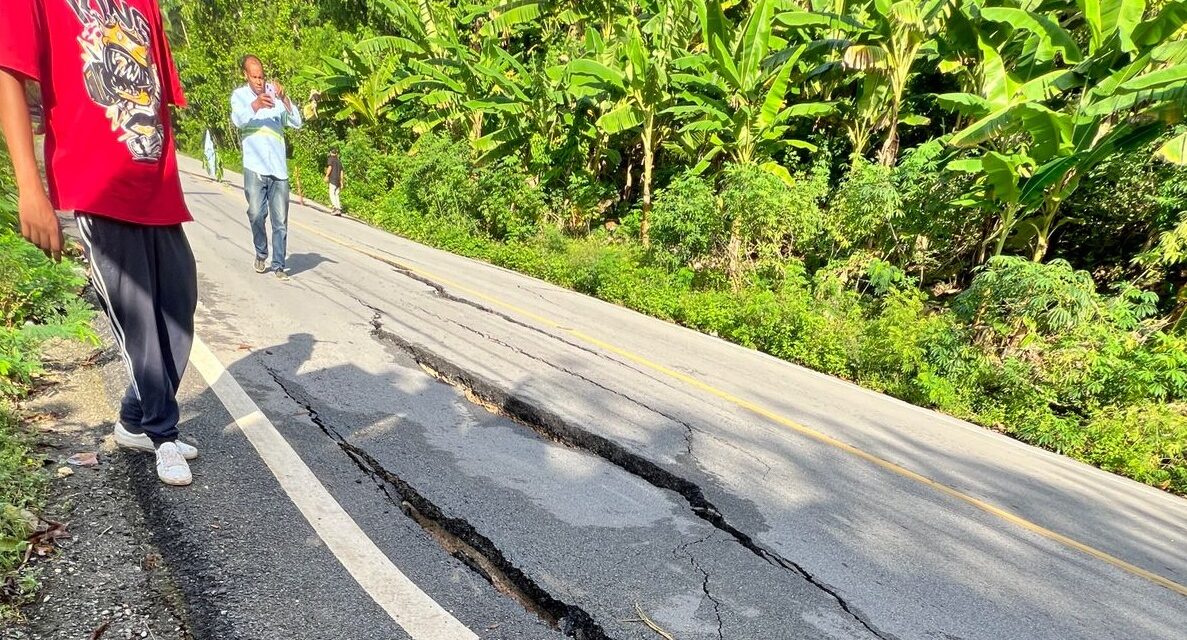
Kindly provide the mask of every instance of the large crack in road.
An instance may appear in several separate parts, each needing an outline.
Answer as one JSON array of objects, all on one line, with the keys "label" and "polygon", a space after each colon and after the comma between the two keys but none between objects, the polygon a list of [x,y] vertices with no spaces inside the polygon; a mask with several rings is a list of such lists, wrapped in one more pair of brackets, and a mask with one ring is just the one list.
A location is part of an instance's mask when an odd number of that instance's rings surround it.
[{"label": "large crack in road", "polygon": [[442,509],[400,476],[387,468],[362,448],[350,442],[316,409],[312,398],[278,372],[264,365],[274,382],[291,401],[302,407],[311,422],[333,441],[362,472],[372,479],[392,503],[421,527],[445,551],[484,578],[500,593],[515,600],[525,609],[567,636],[579,640],[612,640],[590,614],[580,607],[559,600],[511,562],[499,548],[465,519],[447,516]]},{"label": "large crack in road", "polygon": [[876,637],[886,640],[893,640],[893,636],[878,629],[834,588],[818,578],[798,563],[762,545],[751,536],[732,525],[718,508],[707,499],[702,488],[690,480],[677,475],[607,438],[600,436],[513,392],[385,329],[381,321],[382,312],[371,305],[366,306],[376,314],[372,319],[372,334],[376,340],[401,350],[443,382],[461,390],[466,397],[487,410],[496,410],[503,416],[563,445],[595,455],[660,489],[673,492],[682,497],[693,514],[726,534],[748,551],[771,565],[793,573],[833,599],[846,614]]}]

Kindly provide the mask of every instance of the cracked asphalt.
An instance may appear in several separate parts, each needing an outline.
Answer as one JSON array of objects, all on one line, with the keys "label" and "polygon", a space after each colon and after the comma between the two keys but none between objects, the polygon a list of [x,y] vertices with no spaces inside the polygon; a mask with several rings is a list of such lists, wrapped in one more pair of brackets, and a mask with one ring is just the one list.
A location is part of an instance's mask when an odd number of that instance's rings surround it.
[{"label": "cracked asphalt", "polygon": [[[197,220],[186,228],[199,262],[201,298],[197,332],[335,498],[395,565],[481,638],[750,639],[849,638],[948,639],[1183,638],[1187,596],[974,504],[978,500],[1175,584],[1187,584],[1187,502],[988,432],[716,340],[491,266],[436,251],[294,203],[289,238],[291,281],[254,274],[242,192],[186,174],[187,197]],[[203,446],[192,488],[176,492],[153,483],[150,466],[131,465],[141,506],[184,599],[189,630],[197,639],[409,638],[364,592],[314,534],[201,378],[191,371],[183,388],[183,434]],[[197,173],[198,163],[182,158],[182,169]]]}]

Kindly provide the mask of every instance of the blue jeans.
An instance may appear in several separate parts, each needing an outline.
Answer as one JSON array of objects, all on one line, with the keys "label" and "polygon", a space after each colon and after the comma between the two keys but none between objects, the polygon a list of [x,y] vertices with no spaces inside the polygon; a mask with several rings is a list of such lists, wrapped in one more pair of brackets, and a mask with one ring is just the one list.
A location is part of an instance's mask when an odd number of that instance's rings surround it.
[{"label": "blue jeans", "polygon": [[273,270],[283,270],[285,266],[290,189],[288,180],[264,175],[245,169],[243,173],[244,177],[244,189],[248,204],[248,217],[252,232],[255,254],[257,259],[266,260],[269,254],[265,220],[270,219],[272,227],[272,261],[271,266]]}]

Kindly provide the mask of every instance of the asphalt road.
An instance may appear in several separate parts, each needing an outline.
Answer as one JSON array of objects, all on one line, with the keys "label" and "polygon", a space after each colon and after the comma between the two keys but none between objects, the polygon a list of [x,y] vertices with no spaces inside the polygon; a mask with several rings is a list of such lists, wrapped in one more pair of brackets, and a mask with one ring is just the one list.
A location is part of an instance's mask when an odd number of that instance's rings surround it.
[{"label": "asphalt road", "polygon": [[[188,200],[197,220],[187,229],[200,265],[199,337],[241,388],[357,528],[357,549],[377,548],[414,585],[479,638],[745,639],[844,638],[957,639],[1184,638],[1187,612],[1187,502],[981,429],[705,336],[494,267],[428,248],[294,203],[289,238],[291,281],[255,274],[238,175],[226,186],[198,177],[199,163],[182,159]],[[299,505],[322,491],[279,476],[247,437],[242,416],[194,370],[183,388],[183,432],[204,447],[193,488],[176,490],[156,486],[146,463],[138,497],[181,584],[196,638],[466,638],[414,629],[380,601],[340,541],[326,543],[336,524]]]}]

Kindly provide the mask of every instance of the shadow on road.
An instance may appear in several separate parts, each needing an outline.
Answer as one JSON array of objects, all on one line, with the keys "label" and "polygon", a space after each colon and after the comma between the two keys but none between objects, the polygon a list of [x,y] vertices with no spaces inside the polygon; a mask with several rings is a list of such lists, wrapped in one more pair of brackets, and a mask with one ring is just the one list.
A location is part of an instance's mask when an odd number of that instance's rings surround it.
[{"label": "shadow on road", "polygon": [[[300,452],[345,453],[408,485],[398,491],[424,492],[431,509],[434,495],[505,495],[509,506],[547,496],[547,502],[513,510],[505,521],[489,513],[474,520],[478,535],[534,541],[532,555],[547,557],[568,542],[579,550],[560,573],[596,584],[615,533],[594,523],[603,512],[647,530],[670,517],[648,501],[638,500],[593,469],[606,462],[656,486],[667,484],[666,473],[697,486],[726,522],[759,547],[811,572],[833,577],[823,581],[875,628],[930,630],[991,639],[1028,626],[1016,616],[1031,618],[1035,638],[1074,637],[1087,626],[1101,628],[1104,637],[1122,620],[1141,621],[1135,637],[1174,638],[1179,612],[1128,588],[1107,605],[1086,610],[1078,593],[1052,594],[1051,585],[1077,580],[1098,581],[1110,575],[1097,560],[1075,553],[1062,557],[1031,536],[974,515],[954,526],[947,498],[905,486],[903,501],[870,506],[870,483],[901,484],[861,465],[835,465],[813,444],[761,429],[730,435],[696,423],[686,443],[684,425],[658,415],[647,425],[599,392],[579,396],[578,415],[596,416],[597,424],[525,426],[487,412],[525,414],[521,403],[539,395],[535,386],[547,372],[522,372],[519,386],[477,405],[452,386],[407,373],[419,363],[401,349],[382,342],[394,366],[377,373],[351,363],[319,367],[315,355],[322,341],[305,332],[242,358],[230,368],[236,379],[270,386],[268,397],[256,399]],[[701,637],[696,624],[713,621],[715,606],[737,622],[755,610],[770,612],[761,593],[752,600],[743,595],[750,580],[725,570],[713,575],[713,592],[737,594],[731,603],[702,600],[683,613],[684,637]],[[637,601],[671,615],[676,605],[661,599],[649,577],[641,575],[623,581],[609,599],[624,610]],[[1022,488],[1026,481],[1005,468],[972,467],[969,472],[1006,488]],[[922,463],[941,452],[887,433],[903,458]],[[492,343],[481,357],[516,368],[515,359]],[[561,369],[579,370],[583,359],[577,353],[554,362]],[[1122,539],[1128,528],[1124,523],[1098,522],[1099,527]],[[662,492],[685,512],[681,495],[689,492],[680,488]],[[912,603],[936,608],[920,615],[903,613]],[[400,328],[408,341],[423,342],[415,327]],[[899,604],[874,605],[878,592]],[[603,434],[590,441],[565,430]],[[739,478],[763,489],[741,491]],[[543,422],[559,419],[544,405]],[[573,463],[589,456],[600,458],[587,466]],[[559,600],[579,596],[574,592],[554,592]],[[716,473],[724,463],[730,466],[729,478]],[[559,452],[548,440],[569,444]],[[925,558],[925,568],[908,559]],[[924,473],[940,471],[920,463]],[[1060,496],[1050,495],[1053,511]],[[979,626],[985,635],[967,634]],[[540,489],[542,480],[557,485]]]},{"label": "shadow on road", "polygon": [[316,253],[297,253],[288,255],[286,262],[288,269],[289,275],[293,276],[315,269],[323,263],[338,264],[336,260],[328,258]]}]

